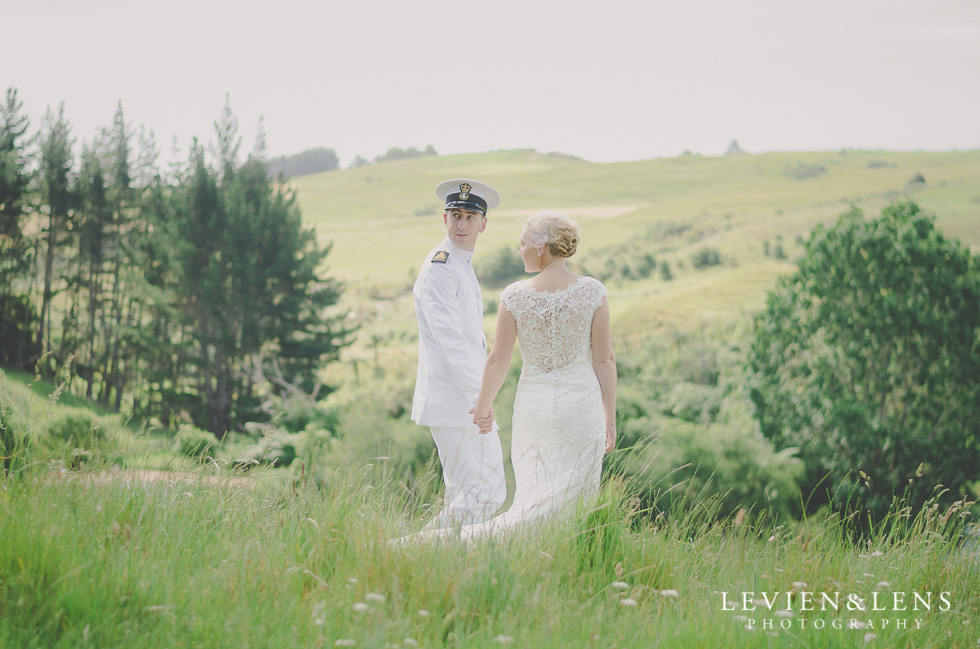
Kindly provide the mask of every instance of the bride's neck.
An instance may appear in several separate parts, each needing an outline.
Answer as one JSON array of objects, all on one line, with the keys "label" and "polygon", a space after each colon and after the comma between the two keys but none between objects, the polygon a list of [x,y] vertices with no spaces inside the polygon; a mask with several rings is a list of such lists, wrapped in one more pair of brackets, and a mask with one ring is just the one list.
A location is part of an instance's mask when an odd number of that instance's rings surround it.
[{"label": "bride's neck", "polygon": [[566,266],[565,259],[560,257],[550,259],[545,263],[539,273],[540,276],[548,276],[556,274],[568,273]]}]

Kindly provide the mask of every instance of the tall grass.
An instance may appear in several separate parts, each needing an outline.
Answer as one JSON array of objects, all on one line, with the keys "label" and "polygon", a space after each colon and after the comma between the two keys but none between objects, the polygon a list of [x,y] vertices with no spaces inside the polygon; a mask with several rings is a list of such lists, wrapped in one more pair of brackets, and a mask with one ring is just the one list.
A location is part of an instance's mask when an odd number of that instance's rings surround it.
[{"label": "tall grass", "polygon": [[[975,647],[980,596],[976,545],[969,547],[963,504],[944,512],[929,506],[914,514],[899,507],[861,541],[851,533],[855,517],[828,513],[786,526],[763,516],[718,517],[717,499],[707,499],[653,520],[638,515],[630,484],[608,483],[595,506],[531,533],[471,543],[445,542],[399,548],[386,541],[418,527],[421,510],[403,497],[397,480],[373,470],[339,470],[317,485],[261,471],[244,481],[208,465],[189,465],[159,481],[145,481],[136,474],[54,470],[39,464],[9,472],[0,486],[0,647],[318,647],[322,646],[523,647],[862,647],[869,632],[881,647]],[[793,591],[798,590],[859,595],[871,603],[871,593],[907,592],[908,612],[799,611],[797,594],[792,617],[781,617],[761,607],[754,611],[723,611],[721,592],[741,603],[741,592]],[[883,619],[907,618],[909,628],[835,629],[832,621],[853,619],[878,627]],[[911,611],[912,592],[932,593],[932,610]],[[939,610],[939,592],[949,592],[950,610]],[[767,617],[776,628],[763,629]]]}]

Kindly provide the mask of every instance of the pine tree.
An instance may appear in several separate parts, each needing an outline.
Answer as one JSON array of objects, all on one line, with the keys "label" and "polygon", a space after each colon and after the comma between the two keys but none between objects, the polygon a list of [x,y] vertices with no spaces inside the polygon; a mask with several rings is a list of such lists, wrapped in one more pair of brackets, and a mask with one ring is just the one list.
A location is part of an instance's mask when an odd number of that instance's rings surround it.
[{"label": "pine tree", "polygon": [[27,143],[25,139],[29,126],[28,118],[21,114],[22,106],[15,89],[9,88],[6,94],[6,101],[0,105],[0,363],[17,367],[27,367],[32,353],[31,347],[33,319],[26,278],[30,270],[32,243],[23,231],[24,212],[29,208],[29,190],[31,175],[28,169]]},{"label": "pine tree", "polygon": [[178,231],[184,235],[178,257],[180,266],[178,291],[184,329],[192,344],[186,348],[187,374],[193,377],[198,406],[194,411],[198,423],[220,436],[259,414],[254,370],[276,365],[289,379],[312,387],[315,372],[323,363],[334,359],[351,334],[343,327],[343,314],[328,315],[324,312],[338,300],[341,288],[337,282],[323,277],[319,268],[328,251],[319,247],[313,230],[304,228],[294,194],[268,178],[262,155],[262,141],[244,164],[238,164],[237,121],[227,105],[217,124],[219,172],[209,168],[200,149],[195,147],[193,173],[182,194]]},{"label": "pine tree", "polygon": [[52,350],[51,321],[51,305],[57,289],[55,285],[56,262],[63,248],[70,248],[71,230],[68,226],[75,200],[73,181],[73,162],[71,128],[64,114],[64,105],[62,102],[56,115],[49,110],[45,116],[41,143],[40,192],[43,203],[41,211],[47,215],[47,222],[44,234],[45,244],[42,293],[38,321],[38,333],[35,341],[37,358],[41,358],[46,352]]}]

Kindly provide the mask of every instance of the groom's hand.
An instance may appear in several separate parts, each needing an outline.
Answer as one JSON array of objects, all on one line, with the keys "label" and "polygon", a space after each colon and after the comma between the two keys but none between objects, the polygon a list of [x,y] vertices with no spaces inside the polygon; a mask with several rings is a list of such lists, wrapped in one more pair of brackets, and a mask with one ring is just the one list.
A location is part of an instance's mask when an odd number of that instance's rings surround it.
[{"label": "groom's hand", "polygon": [[480,414],[476,412],[476,407],[470,409],[469,413],[474,414],[473,423],[478,426],[480,434],[487,434],[492,430],[494,421],[494,412],[492,406],[490,406],[489,411],[485,416],[480,416]]}]

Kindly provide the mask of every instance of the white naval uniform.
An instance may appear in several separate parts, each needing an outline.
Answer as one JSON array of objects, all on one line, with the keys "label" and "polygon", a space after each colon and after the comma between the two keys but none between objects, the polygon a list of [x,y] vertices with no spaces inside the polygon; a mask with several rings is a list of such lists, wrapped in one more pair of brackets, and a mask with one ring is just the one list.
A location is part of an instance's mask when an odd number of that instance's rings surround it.
[{"label": "white naval uniform", "polygon": [[[428,527],[433,528],[480,522],[492,516],[507,497],[501,446],[496,425],[490,433],[480,435],[469,410],[476,406],[487,356],[486,340],[483,330],[483,306],[481,290],[471,264],[473,252],[460,249],[447,238],[430,252],[423,263],[413,289],[415,309],[419,328],[419,364],[411,417],[416,423],[430,427],[442,464],[446,490],[444,508]],[[444,262],[433,260],[440,251],[449,253]]]}]

